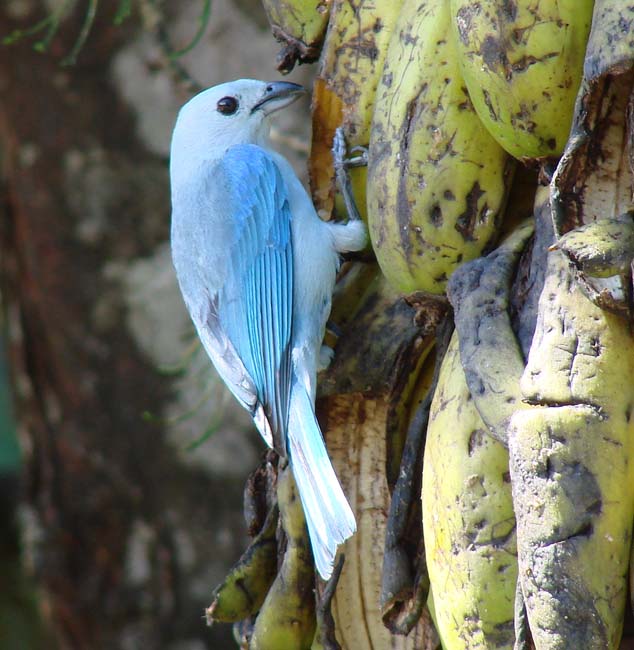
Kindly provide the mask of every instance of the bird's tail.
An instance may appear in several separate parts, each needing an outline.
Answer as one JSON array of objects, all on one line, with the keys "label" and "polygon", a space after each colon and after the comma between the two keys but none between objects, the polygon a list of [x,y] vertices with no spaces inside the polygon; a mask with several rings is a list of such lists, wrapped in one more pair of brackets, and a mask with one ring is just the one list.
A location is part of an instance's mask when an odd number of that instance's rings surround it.
[{"label": "bird's tail", "polygon": [[337,547],[355,532],[356,524],[354,516],[340,485],[328,456],[322,435],[318,425],[311,400],[303,387],[296,384],[292,392],[288,428],[288,444],[291,465],[302,503],[316,566],[323,579],[327,580],[332,572]]}]

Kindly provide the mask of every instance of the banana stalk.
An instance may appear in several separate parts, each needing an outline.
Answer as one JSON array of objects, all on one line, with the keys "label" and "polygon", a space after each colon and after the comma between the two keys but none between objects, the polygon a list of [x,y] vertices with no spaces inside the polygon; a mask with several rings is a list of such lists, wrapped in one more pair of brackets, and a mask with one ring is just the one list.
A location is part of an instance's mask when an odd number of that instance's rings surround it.
[{"label": "banana stalk", "polygon": [[471,99],[480,118],[493,137],[515,158],[527,160],[558,156],[563,150],[569,135],[576,95],[582,76],[584,55],[592,18],[594,0],[519,0],[513,3],[502,0],[451,0],[452,23],[462,71]]},{"label": "banana stalk", "polygon": [[[335,196],[337,200],[336,210],[338,214],[345,215],[343,199],[336,193],[335,176],[331,151],[335,130],[341,126],[348,147],[368,146],[376,89],[382,71],[388,44],[403,0],[332,0],[331,14],[319,69],[313,91],[313,125],[311,153],[308,166],[314,203],[324,218],[330,218],[335,208]],[[351,184],[357,207],[362,217],[366,219],[366,168],[362,166],[350,169]]]},{"label": "banana stalk", "polygon": [[383,273],[398,291],[442,294],[453,271],[463,262],[478,256],[497,238],[513,167],[512,160],[483,127],[466,93],[452,36],[448,2],[406,0],[388,48],[386,62],[378,89],[370,139],[368,177],[368,222],[372,243]]},{"label": "banana stalk", "polygon": [[521,385],[523,397],[539,407],[514,413],[509,432],[510,466],[515,510],[518,523],[518,552],[520,581],[531,631],[536,647],[545,650],[577,647],[615,649],[619,647],[627,587],[626,582],[634,512],[634,422],[631,416],[634,405],[634,392],[631,381],[634,371],[634,339],[626,322],[591,303],[570,274],[567,261],[559,250],[549,253],[547,276],[539,305],[538,322]]},{"label": "banana stalk", "polygon": [[283,74],[291,71],[297,61],[301,63],[310,63],[315,61],[319,56],[323,42],[328,21],[331,0],[261,0],[271,26],[273,34],[277,40],[285,44],[277,58],[277,67]]},{"label": "banana stalk", "polygon": [[259,610],[274,580],[277,569],[277,552],[276,531],[278,516],[277,507],[270,511],[262,530],[253,540],[238,562],[231,570],[221,585],[216,588],[212,596],[212,603],[206,611],[207,624],[212,625],[215,621],[228,622],[236,622],[247,618]]},{"label": "banana stalk", "polygon": [[336,626],[337,638],[344,650],[367,650],[389,648],[393,650],[415,650],[436,648],[437,636],[428,617],[424,614],[407,636],[393,636],[383,624],[380,601],[383,556],[390,496],[385,475],[386,454],[385,427],[389,406],[384,396],[372,397],[361,392],[324,398],[320,403],[320,412],[326,413],[328,449],[357,520],[357,532],[345,545],[343,550],[346,559],[333,602],[332,611]]},{"label": "banana stalk", "polygon": [[438,384],[431,407],[424,461],[422,494],[424,535],[434,620],[445,650],[513,649],[514,637],[514,607],[517,573],[515,524],[508,467],[508,453],[502,444],[489,435],[471,396],[460,359],[458,335],[454,333],[441,368]]},{"label": "banana stalk", "polygon": [[[397,419],[406,426],[408,414],[414,411],[429,381],[425,366],[419,362],[427,353],[436,323],[431,317],[427,325],[415,323],[416,311],[398,296],[379,274],[366,288],[357,306],[353,306],[354,320],[344,322],[333,361],[321,382],[317,410],[332,461],[357,520],[357,532],[344,546],[345,562],[332,605],[338,640],[344,650],[367,650],[390,647],[396,650],[433,649],[436,645],[437,637],[426,612],[415,618],[408,636],[394,636],[383,624],[381,606],[384,553],[391,496],[388,481],[388,469],[399,464],[387,454],[401,454],[402,445],[388,444],[388,434],[394,425],[396,404],[402,399],[407,406]],[[349,291],[335,297],[333,312],[338,313],[340,306],[358,294],[355,282],[350,282]],[[403,562],[411,571],[416,558],[407,556]],[[411,587],[413,579],[411,573],[406,586]]]},{"label": "banana stalk", "polygon": [[282,564],[256,619],[250,644],[250,650],[310,650],[314,638],[316,626],[315,612],[313,560],[302,507],[290,467],[287,466],[278,476],[277,494],[282,524],[287,537],[287,546]]}]

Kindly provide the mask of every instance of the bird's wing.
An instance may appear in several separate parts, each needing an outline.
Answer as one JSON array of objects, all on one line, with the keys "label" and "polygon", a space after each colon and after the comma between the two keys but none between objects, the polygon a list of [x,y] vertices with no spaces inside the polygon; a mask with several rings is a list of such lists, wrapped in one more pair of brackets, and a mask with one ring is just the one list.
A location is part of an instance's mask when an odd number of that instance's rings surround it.
[{"label": "bird's wing", "polygon": [[[214,176],[208,186],[210,203],[215,219],[222,218],[232,234],[222,242],[226,248],[222,251],[225,261],[222,284],[210,298],[204,325],[208,341],[213,344],[216,360],[219,352],[231,372],[222,374],[225,381],[241,381],[243,385],[232,388],[234,394],[250,385],[255,392],[251,412],[263,437],[282,454],[286,454],[285,432],[288,418],[291,372],[291,345],[293,294],[293,258],[290,211],[286,186],[276,164],[264,150],[254,145],[237,145],[229,149],[211,172]],[[206,286],[214,286],[213,275],[219,271],[211,266],[218,254],[217,248],[212,256],[201,255],[199,272],[207,279]],[[247,377],[235,372],[236,365],[244,367]]]}]

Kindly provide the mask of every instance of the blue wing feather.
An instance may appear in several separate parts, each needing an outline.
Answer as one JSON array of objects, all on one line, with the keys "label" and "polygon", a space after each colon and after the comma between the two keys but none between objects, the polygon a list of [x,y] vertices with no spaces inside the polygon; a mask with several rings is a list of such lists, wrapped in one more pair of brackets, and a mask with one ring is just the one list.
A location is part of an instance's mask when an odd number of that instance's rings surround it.
[{"label": "blue wing feather", "polygon": [[218,313],[220,326],[247,370],[257,391],[257,400],[263,407],[273,433],[274,445],[281,453],[286,454],[285,432],[288,416],[291,368],[290,342],[292,333],[293,269],[291,215],[285,185],[277,166],[267,153],[254,145],[239,145],[229,149],[220,164],[227,182],[223,183],[227,206],[238,206],[237,211],[229,210],[226,218],[234,219],[236,231],[235,241],[226,252],[231,270],[218,294]]}]

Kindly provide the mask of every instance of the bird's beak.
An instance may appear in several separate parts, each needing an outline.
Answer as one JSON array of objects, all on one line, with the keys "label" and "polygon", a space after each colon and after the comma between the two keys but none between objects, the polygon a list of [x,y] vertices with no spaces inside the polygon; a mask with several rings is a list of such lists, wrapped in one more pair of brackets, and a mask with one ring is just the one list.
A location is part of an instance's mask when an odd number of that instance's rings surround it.
[{"label": "bird's beak", "polygon": [[267,83],[264,95],[261,100],[257,102],[251,111],[252,114],[257,111],[262,111],[266,116],[291,104],[302,95],[308,92],[302,86],[291,82],[276,81]]}]

